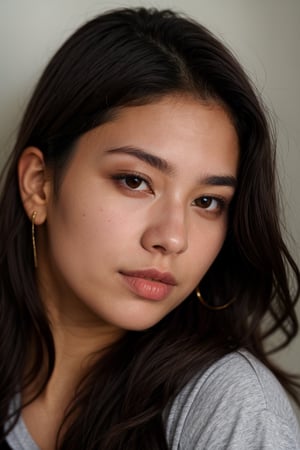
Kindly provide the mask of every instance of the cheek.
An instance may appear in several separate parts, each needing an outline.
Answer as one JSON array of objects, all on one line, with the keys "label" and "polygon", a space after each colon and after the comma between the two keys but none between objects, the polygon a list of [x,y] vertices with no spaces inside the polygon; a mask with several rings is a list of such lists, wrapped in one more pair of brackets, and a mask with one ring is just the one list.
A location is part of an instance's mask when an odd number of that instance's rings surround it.
[{"label": "cheek", "polygon": [[199,244],[205,251],[213,255],[217,253],[222,246],[226,236],[227,230],[227,220],[225,216],[220,218],[217,220],[204,220],[201,224],[199,228],[195,227],[193,231],[193,240],[200,243]]},{"label": "cheek", "polygon": [[216,231],[215,235],[212,236],[210,240],[211,244],[211,248],[212,260],[214,260],[218,254],[222,247],[224,243],[227,231],[227,224],[225,223],[221,226],[219,231]]},{"label": "cheek", "polygon": [[201,278],[202,278],[214,261],[219,253],[223,245],[226,236],[227,228],[225,221],[220,222],[218,223],[208,223],[199,230],[199,228],[194,230],[190,245],[191,249],[190,262],[186,265],[190,268],[193,268],[195,283],[198,283]]},{"label": "cheek", "polygon": [[59,258],[64,266],[69,264],[73,267],[77,267],[84,271],[94,265],[95,267],[103,265],[107,261],[117,257],[131,247],[136,240],[137,227],[139,226],[139,221],[129,222],[125,213],[118,208],[114,208],[107,204],[99,206],[98,202],[90,200],[90,202],[74,202],[68,205],[66,201],[62,202],[60,206],[52,217],[49,218],[49,230],[50,244],[55,254],[55,258]]}]

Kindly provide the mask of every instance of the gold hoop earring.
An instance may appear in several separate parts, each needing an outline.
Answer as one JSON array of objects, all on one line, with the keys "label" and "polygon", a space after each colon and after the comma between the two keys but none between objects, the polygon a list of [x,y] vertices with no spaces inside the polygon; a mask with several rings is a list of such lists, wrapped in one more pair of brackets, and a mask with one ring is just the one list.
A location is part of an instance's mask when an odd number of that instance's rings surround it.
[{"label": "gold hoop earring", "polygon": [[215,311],[222,310],[228,308],[233,302],[234,304],[235,299],[230,300],[230,301],[223,305],[213,306],[205,302],[202,296],[198,285],[196,289],[195,288],[196,295],[200,302],[205,308]]},{"label": "gold hoop earring", "polygon": [[35,221],[37,214],[37,212],[35,211],[33,211],[32,216],[32,228],[31,226],[32,242],[33,253],[34,263],[34,267],[36,268],[38,267],[37,256],[36,246],[35,231]]}]

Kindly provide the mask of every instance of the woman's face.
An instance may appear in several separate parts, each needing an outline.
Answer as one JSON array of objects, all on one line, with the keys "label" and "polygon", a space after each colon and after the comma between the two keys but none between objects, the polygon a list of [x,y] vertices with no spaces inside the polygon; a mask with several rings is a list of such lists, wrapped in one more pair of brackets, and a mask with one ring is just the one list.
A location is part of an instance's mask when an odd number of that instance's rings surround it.
[{"label": "woman's face", "polygon": [[54,305],[66,318],[109,325],[119,330],[143,330],[155,324],[184,300],[198,284],[216,257],[224,241],[227,227],[228,206],[233,196],[238,164],[238,140],[234,127],[223,108],[215,104],[206,105],[190,98],[179,97],[166,98],[156,103],[140,106],[123,108],[114,120],[88,132],[80,138],[61,185],[58,199],[50,199],[47,205],[46,232],[40,234],[38,253],[42,295],[48,305]]}]

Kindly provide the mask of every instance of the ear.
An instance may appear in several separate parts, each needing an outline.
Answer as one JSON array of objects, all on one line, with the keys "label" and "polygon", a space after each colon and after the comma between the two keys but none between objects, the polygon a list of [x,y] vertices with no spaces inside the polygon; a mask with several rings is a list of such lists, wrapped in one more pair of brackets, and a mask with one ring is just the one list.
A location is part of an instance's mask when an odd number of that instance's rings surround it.
[{"label": "ear", "polygon": [[51,190],[51,184],[50,179],[47,175],[43,154],[37,147],[28,147],[23,152],[18,163],[18,173],[20,193],[24,208],[31,221],[33,211],[37,212],[35,223],[38,225],[42,224],[46,220],[47,212],[47,205],[49,201]]}]

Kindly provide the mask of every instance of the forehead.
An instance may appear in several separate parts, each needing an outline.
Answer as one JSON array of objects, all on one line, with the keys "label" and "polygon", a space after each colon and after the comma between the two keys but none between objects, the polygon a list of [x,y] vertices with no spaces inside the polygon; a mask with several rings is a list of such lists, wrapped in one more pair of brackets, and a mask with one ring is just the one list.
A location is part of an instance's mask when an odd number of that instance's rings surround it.
[{"label": "forehead", "polygon": [[87,137],[92,134],[94,138],[109,139],[117,142],[125,138],[127,140],[142,140],[155,147],[159,144],[179,140],[187,144],[193,140],[204,139],[211,142],[221,140],[225,143],[228,141],[238,146],[238,139],[236,131],[232,121],[229,115],[224,107],[214,102],[203,102],[189,97],[177,96],[172,97],[166,97],[159,101],[139,106],[124,107],[118,110],[112,120],[87,133]]},{"label": "forehead", "polygon": [[[237,137],[235,128],[229,114],[224,106],[212,100],[206,101],[187,96],[177,94],[173,96],[167,96],[158,101],[138,106],[121,107],[114,116],[114,119],[105,125],[117,126],[126,128],[126,134],[138,137],[139,133],[145,136],[153,130],[159,131],[159,135],[152,136],[155,138],[171,138],[170,130],[173,134],[185,132],[187,138],[193,133],[207,133],[222,132],[231,138],[233,134]],[[137,124],[143,124],[144,128],[140,129]],[[167,125],[171,126],[171,129],[167,129]]]},{"label": "forehead", "polygon": [[94,129],[82,136],[81,141],[84,141],[85,155],[89,148],[96,151],[99,157],[110,148],[118,148],[124,146],[132,146],[148,152],[154,155],[161,156],[170,163],[186,165],[189,159],[193,160],[197,165],[202,161],[209,162],[215,166],[233,166],[237,164],[239,150],[238,145],[238,137],[233,122],[223,106],[213,102],[207,103],[187,97],[166,97],[157,102],[144,105],[121,108],[112,120]]}]

